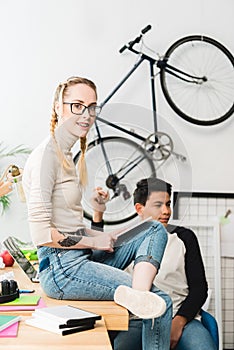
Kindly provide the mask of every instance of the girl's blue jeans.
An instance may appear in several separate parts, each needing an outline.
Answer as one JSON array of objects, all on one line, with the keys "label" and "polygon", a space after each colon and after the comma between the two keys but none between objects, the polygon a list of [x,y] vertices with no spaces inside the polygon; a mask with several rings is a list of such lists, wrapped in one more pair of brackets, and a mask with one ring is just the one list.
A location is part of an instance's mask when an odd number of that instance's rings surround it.
[{"label": "girl's blue jeans", "polygon": [[[48,296],[58,299],[75,300],[113,300],[116,288],[120,285],[125,285],[131,287],[132,279],[131,275],[123,271],[133,260],[135,264],[142,261],[147,261],[159,268],[167,241],[167,235],[166,231],[162,225],[154,220],[150,228],[133,238],[127,243],[115,249],[114,253],[110,253],[103,251],[93,251],[90,249],[62,249],[46,247],[38,247],[39,269],[39,275],[42,288]],[[143,320],[142,335],[142,348],[145,350],[169,350],[170,338],[171,314],[172,310],[170,297],[166,294],[158,289],[153,284],[151,291],[162,297],[166,301],[167,309],[164,315],[154,320],[148,319]]]}]

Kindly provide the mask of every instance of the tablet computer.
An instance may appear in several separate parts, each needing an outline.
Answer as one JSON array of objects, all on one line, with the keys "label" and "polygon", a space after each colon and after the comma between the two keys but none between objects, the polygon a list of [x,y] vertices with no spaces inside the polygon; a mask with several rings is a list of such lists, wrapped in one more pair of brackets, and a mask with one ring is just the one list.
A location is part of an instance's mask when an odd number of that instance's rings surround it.
[{"label": "tablet computer", "polygon": [[118,247],[123,245],[127,243],[133,238],[137,235],[141,234],[142,233],[146,230],[150,228],[152,224],[152,217],[149,217],[144,220],[138,222],[134,225],[129,227],[125,230],[120,233],[117,237],[117,239],[114,244],[114,247]]},{"label": "tablet computer", "polygon": [[38,272],[29,260],[27,259],[23,253],[20,248],[21,241],[16,238],[17,237],[9,236],[8,238],[3,241],[3,243],[6,248],[16,262],[27,276],[32,282],[39,282],[38,273]]}]

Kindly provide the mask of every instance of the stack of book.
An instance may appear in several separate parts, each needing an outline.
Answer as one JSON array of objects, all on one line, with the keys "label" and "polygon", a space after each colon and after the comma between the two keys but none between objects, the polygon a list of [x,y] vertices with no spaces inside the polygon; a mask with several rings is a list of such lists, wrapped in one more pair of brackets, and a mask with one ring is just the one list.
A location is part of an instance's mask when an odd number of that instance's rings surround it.
[{"label": "stack of book", "polygon": [[33,311],[38,308],[45,307],[46,305],[44,301],[41,297],[36,295],[20,294],[20,297],[15,299],[12,301],[0,304],[0,312],[15,311]]},{"label": "stack of book", "polygon": [[32,314],[33,318],[26,319],[26,324],[52,332],[64,335],[75,333],[91,329],[95,327],[96,320],[100,320],[101,316],[91,312],[87,311],[68,305],[63,305],[59,306],[49,307],[37,309]]},{"label": "stack of book", "polygon": [[[27,311],[33,311],[38,308],[46,307],[44,300],[40,296],[34,295],[20,294],[19,298],[17,298],[9,302],[3,303],[0,304],[0,338],[10,338],[17,337],[18,333],[19,323],[19,317],[14,316],[10,315],[3,315],[2,313],[12,312]],[[8,319],[12,323],[8,324]]]}]

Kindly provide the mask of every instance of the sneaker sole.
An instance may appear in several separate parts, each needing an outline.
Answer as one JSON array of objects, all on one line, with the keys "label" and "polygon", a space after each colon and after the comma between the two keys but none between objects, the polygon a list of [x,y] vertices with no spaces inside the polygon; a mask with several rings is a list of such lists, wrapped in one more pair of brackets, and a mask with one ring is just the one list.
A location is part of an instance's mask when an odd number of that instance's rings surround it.
[{"label": "sneaker sole", "polygon": [[159,317],[165,313],[166,309],[166,303],[164,299],[154,293],[147,291],[141,291],[122,285],[117,287],[114,296],[114,301],[118,304],[126,308],[133,314],[140,318],[145,319],[150,319]]}]

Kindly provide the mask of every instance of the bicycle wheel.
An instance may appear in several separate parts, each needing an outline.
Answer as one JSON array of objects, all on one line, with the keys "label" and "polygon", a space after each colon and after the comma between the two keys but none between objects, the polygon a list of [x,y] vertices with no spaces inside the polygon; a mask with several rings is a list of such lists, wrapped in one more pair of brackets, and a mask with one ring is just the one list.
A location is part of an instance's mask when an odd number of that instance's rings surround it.
[{"label": "bicycle wheel", "polygon": [[180,117],[193,124],[206,126],[218,124],[229,118],[234,113],[234,60],[233,55],[221,44],[217,41],[211,38],[204,36],[195,35],[182,38],[175,42],[167,51],[163,60],[158,63],[160,70],[160,80],[163,93],[167,101],[171,107]]},{"label": "bicycle wheel", "polygon": [[[106,205],[106,210],[104,214],[104,221],[106,225],[117,225],[128,221],[136,216],[132,198],[132,194],[138,180],[155,175],[155,168],[152,160],[145,150],[135,142],[121,137],[106,137],[100,140],[93,140],[88,146],[86,154],[86,161],[88,173],[88,185],[83,194],[82,204],[85,218],[91,220],[93,211],[90,202],[90,198],[95,187],[100,186],[106,189],[109,188],[110,196],[110,200]],[[107,163],[102,150],[103,145],[111,168],[111,174],[107,167]],[[79,153],[74,158],[75,163],[78,161]]]}]

